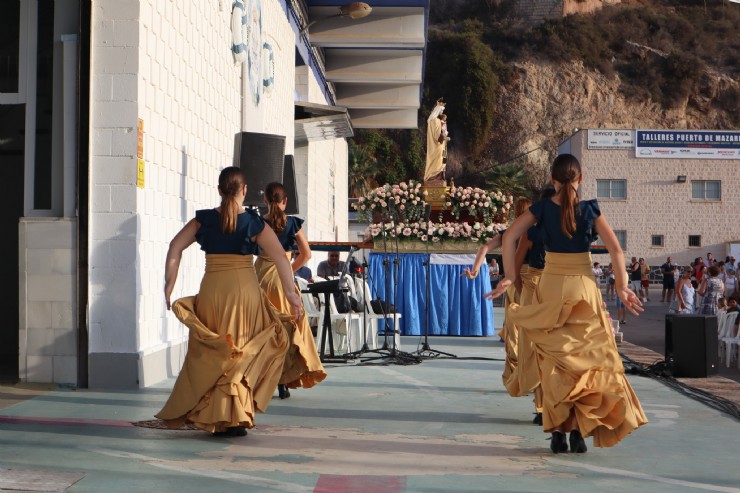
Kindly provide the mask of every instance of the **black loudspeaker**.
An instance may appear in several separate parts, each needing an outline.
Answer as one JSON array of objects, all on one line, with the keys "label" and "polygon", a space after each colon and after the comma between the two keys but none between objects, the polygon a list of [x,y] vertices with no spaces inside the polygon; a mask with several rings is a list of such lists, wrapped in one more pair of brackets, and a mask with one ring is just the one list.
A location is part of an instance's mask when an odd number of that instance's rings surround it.
[{"label": "black loudspeaker", "polygon": [[288,200],[285,213],[290,215],[299,214],[300,207],[299,206],[297,191],[295,170],[294,157],[293,155],[285,155],[284,162],[282,183],[285,189]]},{"label": "black loudspeaker", "polygon": [[667,314],[665,318],[665,358],[674,377],[703,378],[718,373],[718,328],[717,317],[708,315],[687,315]]},{"label": "black loudspeaker", "polygon": [[267,184],[274,182],[283,182],[283,174],[285,147],[285,136],[248,132],[240,132],[235,135],[234,158],[234,166],[240,167],[245,173],[247,177],[247,195],[243,205],[257,207],[264,205],[263,195]]}]

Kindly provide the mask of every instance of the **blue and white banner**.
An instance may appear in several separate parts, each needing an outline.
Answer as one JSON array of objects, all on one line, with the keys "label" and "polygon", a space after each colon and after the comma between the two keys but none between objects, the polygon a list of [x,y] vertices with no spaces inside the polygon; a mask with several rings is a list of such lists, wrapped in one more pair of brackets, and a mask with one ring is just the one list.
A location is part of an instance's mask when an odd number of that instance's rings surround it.
[{"label": "blue and white banner", "polygon": [[708,159],[740,159],[740,132],[734,131],[728,131],[688,130],[684,131],[662,130],[638,130],[636,133],[635,150],[637,158],[673,158]]}]

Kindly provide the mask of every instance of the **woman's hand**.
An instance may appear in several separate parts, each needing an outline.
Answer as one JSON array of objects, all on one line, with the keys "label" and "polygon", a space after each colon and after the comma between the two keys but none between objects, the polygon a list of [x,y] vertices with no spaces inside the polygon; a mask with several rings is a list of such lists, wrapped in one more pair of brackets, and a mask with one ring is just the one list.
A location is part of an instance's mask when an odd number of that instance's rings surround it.
[{"label": "woman's hand", "polygon": [[166,307],[168,311],[171,310],[171,295],[174,287],[174,283],[165,283],[164,292],[165,299],[166,303]]},{"label": "woman's hand", "polygon": [[479,273],[479,269],[475,268],[477,269],[471,270],[470,268],[466,268],[463,273],[468,279],[476,279]]},{"label": "woman's hand", "polygon": [[633,315],[639,316],[638,310],[640,312],[644,311],[640,298],[630,289],[626,285],[622,287],[617,289],[617,294],[624,305]]},{"label": "woman's hand", "polygon": [[490,300],[494,299],[500,296],[505,293],[507,289],[512,283],[516,281],[516,279],[512,280],[506,277],[500,281],[494,290],[483,294],[483,298]]},{"label": "woman's hand", "polygon": [[303,313],[303,306],[301,298],[296,292],[290,292],[285,295],[292,308],[292,313],[295,319],[299,319]]}]

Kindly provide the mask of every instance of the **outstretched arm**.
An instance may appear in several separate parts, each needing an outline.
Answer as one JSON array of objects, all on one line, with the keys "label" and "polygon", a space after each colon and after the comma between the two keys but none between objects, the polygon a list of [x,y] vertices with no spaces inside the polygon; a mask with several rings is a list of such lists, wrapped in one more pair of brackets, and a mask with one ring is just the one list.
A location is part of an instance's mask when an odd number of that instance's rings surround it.
[{"label": "outstretched arm", "polygon": [[269,225],[265,225],[264,229],[253,238],[261,249],[272,259],[277,269],[285,297],[292,306],[294,318],[299,318],[302,313],[302,303],[300,297],[296,292],[292,270],[283,248],[273,230]]},{"label": "outstretched arm", "polygon": [[503,236],[502,243],[504,271],[505,277],[499,283],[493,291],[484,294],[483,297],[487,299],[493,299],[503,294],[510,285],[517,280],[518,274],[515,263],[516,242],[525,234],[528,229],[536,223],[536,218],[528,209],[516,219],[506,231]]},{"label": "outstretched arm", "polygon": [[487,254],[491,251],[501,246],[502,236],[500,234],[489,240],[477,250],[476,256],[472,268],[466,268],[464,271],[464,275],[469,279],[473,279],[478,276],[480,268],[485,260]]},{"label": "outstretched arm", "polygon": [[167,310],[171,310],[171,297],[177,278],[182,254],[184,250],[197,240],[195,236],[201,225],[195,219],[191,219],[177,234],[171,241],[169,247],[166,258],[165,269],[165,283],[164,292]]},{"label": "outstretched arm", "polygon": [[628,286],[624,255],[618,240],[611,227],[604,216],[602,215],[594,219],[594,225],[598,234],[602,239],[609,252],[614,269],[615,275],[615,291],[627,309],[635,315],[639,315],[638,311],[644,311],[641,300]]}]

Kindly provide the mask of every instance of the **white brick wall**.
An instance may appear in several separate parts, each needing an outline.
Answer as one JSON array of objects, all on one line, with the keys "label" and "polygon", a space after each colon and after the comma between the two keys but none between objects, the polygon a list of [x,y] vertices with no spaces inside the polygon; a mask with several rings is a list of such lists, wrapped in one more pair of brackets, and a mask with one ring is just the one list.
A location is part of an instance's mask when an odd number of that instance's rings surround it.
[{"label": "white brick wall", "polygon": [[[166,0],[133,1],[101,0],[93,4],[93,37],[91,133],[91,188],[90,351],[138,353],[150,347],[179,341],[186,335],[182,327],[163,332],[171,313],[165,313],[162,294],[164,258],[170,238],[194,215],[195,209],[218,205],[216,183],[219,169],[232,163],[233,137],[240,125],[240,68],[234,65],[231,53],[230,12],[213,3],[189,1],[176,5]],[[202,271],[202,254],[193,246],[184,256],[175,296],[196,293]],[[145,188],[136,188],[137,119],[144,121]]]},{"label": "white brick wall", "polygon": [[[601,209],[614,230],[625,230],[627,234],[626,257],[644,257],[650,265],[661,265],[669,255],[679,264],[686,265],[697,257],[712,252],[716,258],[723,260],[729,251],[726,243],[740,239],[740,178],[740,160],[660,159],[635,158],[634,149],[607,150],[587,150],[586,130],[581,130],[571,138],[572,154],[580,159],[585,179],[581,191],[583,198],[596,198],[596,179],[627,179],[627,200],[599,199]],[[691,180],[720,180],[722,200],[718,201],[696,201],[691,198]],[[702,235],[702,247],[688,247],[688,235]],[[664,235],[664,247],[651,247],[651,235]],[[676,183],[677,175],[687,175],[687,183]]]},{"label": "white brick wall", "polygon": [[[216,189],[219,170],[233,163],[234,134],[241,130],[286,135],[286,153],[293,153],[295,59],[294,34],[278,0],[262,1],[263,40],[272,45],[276,79],[271,91],[262,93],[258,106],[246,97],[242,113],[242,66],[235,66],[231,52],[230,4],[189,0],[176,4],[168,0],[100,0],[93,3],[91,150],[90,353],[129,353],[161,362],[162,369],[140,364],[139,385],[148,385],[171,374],[172,368],[156,354],[187,340],[187,331],[164,306],[163,292],[164,261],[169,242],[198,209],[218,206],[220,200]],[[203,271],[204,256],[195,244],[183,256],[174,297],[196,294]],[[137,119],[144,121],[145,188],[136,188]],[[346,143],[328,149],[329,162],[338,160],[337,149],[343,149],[346,164]]]},{"label": "white brick wall", "polygon": [[22,218],[19,230],[19,244],[21,255],[19,267],[20,294],[19,341],[19,378],[26,382],[49,382],[74,385],[77,381],[77,362],[76,235],[77,220],[68,218]]}]

